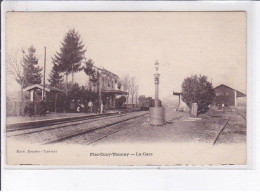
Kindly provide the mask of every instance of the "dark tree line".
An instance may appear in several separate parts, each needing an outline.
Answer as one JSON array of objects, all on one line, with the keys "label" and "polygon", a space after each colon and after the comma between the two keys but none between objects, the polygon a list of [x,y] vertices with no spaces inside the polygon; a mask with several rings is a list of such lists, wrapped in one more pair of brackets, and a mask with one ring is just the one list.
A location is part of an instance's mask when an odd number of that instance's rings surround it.
[{"label": "dark tree line", "polygon": [[[92,82],[98,86],[99,82],[99,75],[100,77],[99,70],[94,65],[94,61],[91,59],[86,60],[85,55],[86,51],[85,47],[78,32],[73,29],[67,32],[61,44],[60,51],[56,53],[52,59],[53,66],[51,71],[49,75],[49,79],[48,80],[51,86],[62,89],[65,89],[66,93],[66,108],[68,109],[69,104],[73,102],[79,101],[84,104],[91,100],[92,101],[100,97],[99,91],[96,93],[84,87],[80,87],[77,83],[74,83],[74,73],[84,70],[85,74],[89,76],[91,82]],[[68,75],[72,75],[72,80],[70,83],[68,80]]]},{"label": "dark tree line", "polygon": [[[94,99],[93,98],[95,95],[85,88],[79,88],[78,84],[74,84],[74,73],[83,70],[90,77],[90,81],[94,83],[98,84],[99,78],[99,72],[98,68],[94,67],[94,61],[91,59],[86,60],[85,55],[86,51],[85,46],[78,32],[71,28],[65,35],[61,44],[60,49],[52,58],[52,69],[49,75],[48,81],[50,86],[61,89],[65,89],[66,93],[66,102],[68,102],[72,99],[77,99],[78,94],[82,100]],[[42,68],[38,64],[38,58],[36,54],[36,50],[32,45],[26,53],[23,49],[22,53],[23,55],[21,61],[17,62],[17,56],[13,57],[9,57],[9,72],[13,74],[17,82],[20,84],[21,88],[22,99],[23,101],[23,89],[28,86],[36,84],[41,84],[42,80]],[[68,77],[69,75],[72,75],[72,80],[69,84]],[[83,63],[83,58],[85,60]]]}]

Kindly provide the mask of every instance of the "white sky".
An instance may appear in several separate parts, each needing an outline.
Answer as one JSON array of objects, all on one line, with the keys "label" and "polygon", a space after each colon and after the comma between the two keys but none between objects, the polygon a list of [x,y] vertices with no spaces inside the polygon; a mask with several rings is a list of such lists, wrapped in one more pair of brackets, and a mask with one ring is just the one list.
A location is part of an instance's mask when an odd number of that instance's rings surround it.
[{"label": "white sky", "polygon": [[[171,96],[173,90],[180,91],[182,82],[184,78],[193,74],[200,74],[208,76],[210,82],[212,78],[213,87],[223,83],[240,91],[246,93],[246,12],[105,12],[67,12],[53,13],[43,12],[33,13],[11,12],[7,14],[6,37],[7,56],[22,48],[27,49],[32,43],[36,49],[40,66],[43,66],[44,46],[47,46],[47,76],[52,68],[51,58],[60,47],[60,43],[68,31],[73,28],[79,32],[87,48],[86,57],[94,60],[96,65],[107,69],[120,76],[127,74],[137,77],[139,85],[139,95],[143,94],[149,96],[154,96],[154,83],[153,78],[154,68],[154,64],[157,58],[160,64],[159,70],[161,74],[160,85],[160,96],[163,97]],[[7,88],[10,90],[19,90],[19,86],[8,75]],[[84,85],[87,78],[83,72],[75,76],[75,80]]]}]

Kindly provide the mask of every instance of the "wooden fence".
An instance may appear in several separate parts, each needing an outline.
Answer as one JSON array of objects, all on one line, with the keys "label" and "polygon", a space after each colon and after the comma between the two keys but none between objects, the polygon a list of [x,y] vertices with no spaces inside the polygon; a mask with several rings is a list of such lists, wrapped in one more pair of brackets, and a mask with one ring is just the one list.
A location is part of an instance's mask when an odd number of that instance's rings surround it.
[{"label": "wooden fence", "polygon": [[245,97],[237,97],[237,106],[246,106],[247,102],[247,98]]},{"label": "wooden fence", "polygon": [[[6,115],[9,116],[23,116],[25,115],[24,112],[26,106],[29,107],[29,101],[22,102],[20,101],[7,101],[6,104]],[[46,103],[46,111],[53,112],[55,112],[55,102],[51,101]],[[56,102],[56,111],[59,112],[63,112],[64,110],[64,102],[60,101]],[[40,112],[40,102],[35,102],[34,104],[34,108],[33,113],[35,114],[39,114]]]},{"label": "wooden fence", "polygon": [[23,103],[20,101],[8,102],[7,100],[6,105],[6,115],[9,116],[22,116],[24,111],[24,109],[27,104],[27,102],[23,102]]}]

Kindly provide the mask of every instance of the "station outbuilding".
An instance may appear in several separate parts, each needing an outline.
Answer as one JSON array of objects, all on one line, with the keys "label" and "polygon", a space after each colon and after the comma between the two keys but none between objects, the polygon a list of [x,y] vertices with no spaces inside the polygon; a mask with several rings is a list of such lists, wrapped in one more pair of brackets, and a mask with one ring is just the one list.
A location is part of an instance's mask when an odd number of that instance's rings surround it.
[{"label": "station outbuilding", "polygon": [[[49,86],[46,85],[45,88],[40,84],[37,84],[29,86],[23,90],[30,92],[29,93],[29,101],[33,102],[34,106],[34,112],[37,113],[39,112],[39,104],[42,99],[43,96],[45,97],[45,102],[47,103],[48,111],[53,112],[59,112],[63,111],[63,105],[64,104],[60,105],[61,101],[59,99],[60,95],[65,92],[62,92],[64,91],[57,88]],[[43,95],[43,90],[45,90],[45,94]]]},{"label": "station outbuilding", "polygon": [[226,106],[237,106],[241,101],[245,101],[244,103],[246,103],[246,98],[246,94],[243,93],[230,87],[223,84],[220,85],[214,88],[215,94],[214,102],[213,104],[217,106],[221,106],[223,104]]}]

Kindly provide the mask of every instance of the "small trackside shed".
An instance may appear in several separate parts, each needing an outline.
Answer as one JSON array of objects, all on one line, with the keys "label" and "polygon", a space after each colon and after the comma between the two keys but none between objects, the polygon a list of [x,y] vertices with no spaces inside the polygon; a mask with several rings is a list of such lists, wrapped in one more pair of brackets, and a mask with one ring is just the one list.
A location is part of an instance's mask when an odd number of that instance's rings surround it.
[{"label": "small trackside shed", "polygon": [[234,89],[230,87],[223,84],[220,85],[214,88],[215,92],[215,96],[213,104],[217,106],[220,105],[224,104],[226,106],[237,106],[237,99],[240,97],[244,97],[247,95]]},{"label": "small trackside shed", "polygon": [[[64,105],[62,100],[61,98],[63,91],[57,88],[48,86],[46,84],[45,89],[45,101],[47,105],[48,110],[51,112],[62,112],[63,110]],[[34,105],[34,111],[36,114],[39,113],[40,110],[39,109],[40,105],[39,105],[42,99],[43,91],[43,85],[39,84],[34,84],[36,85],[29,86],[26,88],[24,90],[29,92],[30,100]]]}]

